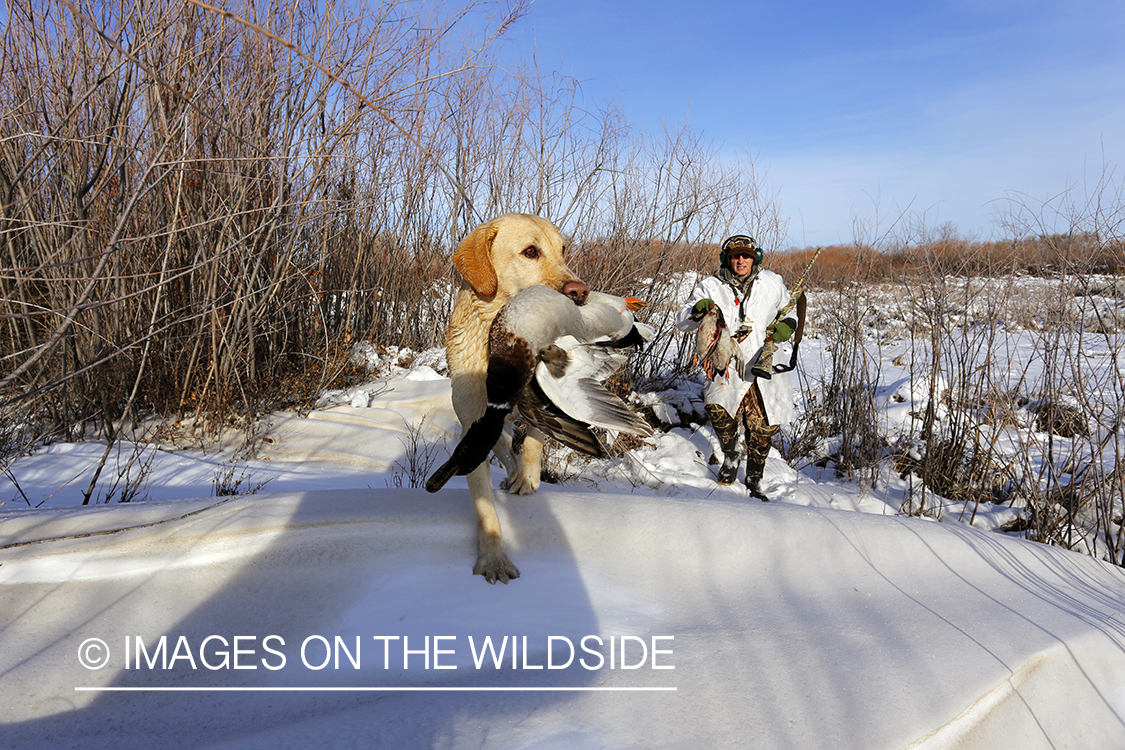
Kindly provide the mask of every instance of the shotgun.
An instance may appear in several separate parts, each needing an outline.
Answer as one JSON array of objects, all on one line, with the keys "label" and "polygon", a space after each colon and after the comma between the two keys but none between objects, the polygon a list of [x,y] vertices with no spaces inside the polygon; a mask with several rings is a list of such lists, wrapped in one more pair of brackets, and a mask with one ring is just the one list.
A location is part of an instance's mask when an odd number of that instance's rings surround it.
[{"label": "shotgun", "polygon": [[781,320],[787,315],[798,305],[798,301],[803,295],[803,284],[811,268],[824,249],[819,246],[803,271],[793,289],[788,303],[778,310],[777,314],[767,331],[771,331],[767,335],[755,364],[751,367],[751,373],[755,378],[770,379],[774,372],[787,372],[795,367],[796,343],[794,347],[794,360],[788,367],[781,365],[775,367],[772,362],[778,347],[773,339],[772,330],[773,324]]}]

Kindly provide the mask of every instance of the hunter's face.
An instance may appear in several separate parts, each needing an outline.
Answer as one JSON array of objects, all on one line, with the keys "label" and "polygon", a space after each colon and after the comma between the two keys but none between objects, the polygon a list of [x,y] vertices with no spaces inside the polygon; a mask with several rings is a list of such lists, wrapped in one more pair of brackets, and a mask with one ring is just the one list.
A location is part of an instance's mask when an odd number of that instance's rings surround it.
[{"label": "hunter's face", "polygon": [[752,254],[740,253],[729,255],[729,264],[733,272],[738,276],[745,276],[750,273],[753,267],[754,257]]}]

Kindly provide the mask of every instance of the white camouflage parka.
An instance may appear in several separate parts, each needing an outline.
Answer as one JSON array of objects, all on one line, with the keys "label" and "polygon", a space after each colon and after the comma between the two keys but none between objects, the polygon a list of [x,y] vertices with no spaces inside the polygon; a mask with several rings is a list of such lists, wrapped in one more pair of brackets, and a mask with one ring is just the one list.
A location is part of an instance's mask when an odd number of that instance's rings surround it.
[{"label": "white camouflage parka", "polygon": [[[701,323],[689,317],[696,302],[709,298],[719,306],[732,335],[744,327],[749,327],[749,333],[741,343],[745,367],[742,373],[731,367],[726,375],[718,374],[706,387],[704,397],[706,403],[716,403],[724,407],[732,417],[736,414],[738,407],[754,379],[750,372],[761,350],[766,334],[765,328],[772,323],[779,309],[789,303],[790,295],[782,278],[771,270],[757,269],[748,298],[743,299],[735,287],[713,274],[699,280],[686,303],[677,314],[676,327],[683,332],[695,332]],[[792,392],[787,373],[775,373],[771,379],[757,379],[769,423],[775,425],[789,422],[793,416],[793,403]]]}]

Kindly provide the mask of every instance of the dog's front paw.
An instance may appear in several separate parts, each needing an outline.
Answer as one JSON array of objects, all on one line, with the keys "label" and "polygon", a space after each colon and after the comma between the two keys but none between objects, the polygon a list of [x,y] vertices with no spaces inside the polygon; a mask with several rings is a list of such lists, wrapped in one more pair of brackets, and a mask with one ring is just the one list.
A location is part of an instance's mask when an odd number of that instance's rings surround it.
[{"label": "dog's front paw", "polygon": [[499,581],[505,584],[519,577],[521,573],[502,550],[496,550],[479,555],[473,570],[474,574],[481,575],[492,585]]}]

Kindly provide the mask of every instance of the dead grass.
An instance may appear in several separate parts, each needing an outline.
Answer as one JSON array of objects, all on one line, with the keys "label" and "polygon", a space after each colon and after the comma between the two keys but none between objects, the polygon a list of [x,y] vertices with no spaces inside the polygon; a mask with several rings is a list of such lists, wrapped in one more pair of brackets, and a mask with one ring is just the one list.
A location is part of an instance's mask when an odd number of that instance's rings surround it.
[{"label": "dead grass", "polygon": [[[1019,240],[980,242],[956,239],[943,239],[896,247],[875,248],[863,245],[826,247],[809,275],[809,286],[822,288],[855,281],[868,283],[932,278],[935,274],[968,277],[1001,278],[1017,273],[1050,277],[1078,271],[1085,275],[1117,275],[1125,271],[1125,243],[1113,238],[1103,238],[1096,233],[1078,232],[1072,235],[1046,235]],[[769,254],[769,267],[788,279],[796,279],[814,253],[814,249],[808,248]]]}]

